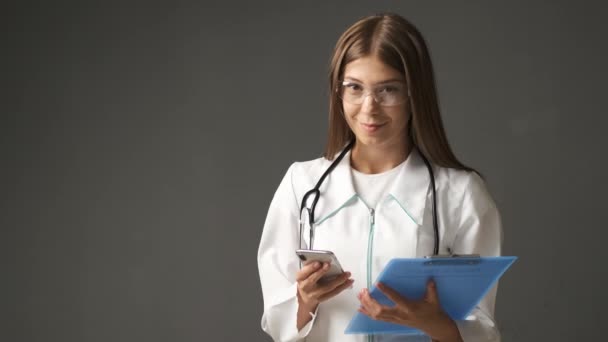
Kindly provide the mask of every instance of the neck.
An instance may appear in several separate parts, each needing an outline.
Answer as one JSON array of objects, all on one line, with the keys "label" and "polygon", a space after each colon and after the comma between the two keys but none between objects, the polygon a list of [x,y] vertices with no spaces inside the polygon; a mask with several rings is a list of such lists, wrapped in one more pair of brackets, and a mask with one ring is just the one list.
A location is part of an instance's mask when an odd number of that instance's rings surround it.
[{"label": "neck", "polygon": [[406,160],[412,148],[412,143],[409,141],[401,142],[388,146],[367,146],[357,141],[351,152],[351,167],[360,172],[368,174],[375,174],[387,171],[397,166]]}]

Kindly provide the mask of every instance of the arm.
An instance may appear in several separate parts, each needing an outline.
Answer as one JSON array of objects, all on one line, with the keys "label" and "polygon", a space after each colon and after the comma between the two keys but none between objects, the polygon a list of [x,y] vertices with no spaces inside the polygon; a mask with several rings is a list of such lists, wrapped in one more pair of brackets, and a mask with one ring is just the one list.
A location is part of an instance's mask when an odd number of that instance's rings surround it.
[{"label": "arm", "polygon": [[298,300],[297,323],[297,329],[300,330],[306,326],[312,319],[316,314],[317,309],[319,304],[305,304],[302,299],[299,292],[298,292],[297,296]]},{"label": "arm", "polygon": [[264,313],[262,319],[262,327],[273,339],[283,341],[297,341],[307,336],[311,329],[320,303],[333,297],[352,285],[353,281],[350,277],[350,272],[345,272],[326,282],[318,282],[330,270],[329,263],[309,263],[300,269],[299,260],[294,251],[299,247],[299,228],[298,219],[299,208],[292,184],[293,164],[280,184],[271,203],[258,251],[258,264],[264,299]]},{"label": "arm", "polygon": [[[465,189],[462,202],[461,217],[452,247],[455,254],[479,254],[483,256],[501,256],[502,228],[500,215],[493,200],[488,192],[482,179],[477,174],[472,173],[468,184]],[[500,341],[500,334],[494,320],[494,309],[497,290],[497,286],[494,286],[465,320],[455,321],[463,341]]]},{"label": "arm", "polygon": [[258,266],[264,302],[264,311],[261,322],[262,329],[276,341],[296,341],[305,337],[312,327],[313,320],[308,310],[312,308],[299,308],[297,294],[297,285],[295,276],[299,269],[299,259],[294,255],[299,243],[298,218],[298,202],[295,196],[292,185],[293,164],[289,169],[280,184],[271,202],[264,226],[258,250]]}]

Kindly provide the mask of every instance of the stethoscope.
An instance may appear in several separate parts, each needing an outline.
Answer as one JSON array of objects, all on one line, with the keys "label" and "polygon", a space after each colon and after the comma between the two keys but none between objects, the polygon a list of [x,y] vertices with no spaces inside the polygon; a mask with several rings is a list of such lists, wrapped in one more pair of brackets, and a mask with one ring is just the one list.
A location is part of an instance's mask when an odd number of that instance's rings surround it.
[{"label": "stethoscope", "polygon": [[[314,188],[305,193],[301,202],[299,226],[300,250],[302,247],[302,243],[305,219],[303,219],[303,214],[308,215],[309,231],[309,244],[308,249],[313,249],[314,237],[314,216],[316,205],[320,196],[320,187],[326,178],[340,162],[349,150],[353,147],[355,141],[353,138],[349,143],[341,152],[322,175],[316,184]],[[421,153],[420,154],[429,172],[433,193],[433,202],[432,206],[434,233],[435,237],[433,255],[438,255],[439,247],[439,238],[438,221],[436,209],[436,190],[433,170],[427,158]],[[310,196],[313,196],[311,207],[307,207],[308,200]]]}]

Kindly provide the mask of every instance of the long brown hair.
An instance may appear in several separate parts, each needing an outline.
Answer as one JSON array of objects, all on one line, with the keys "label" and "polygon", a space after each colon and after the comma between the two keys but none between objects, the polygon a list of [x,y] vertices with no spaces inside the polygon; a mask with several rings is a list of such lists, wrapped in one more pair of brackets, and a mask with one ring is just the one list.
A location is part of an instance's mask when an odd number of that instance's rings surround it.
[{"label": "long brown hair", "polygon": [[469,167],[463,164],[455,157],[449,145],[443,126],[440,114],[431,60],[424,39],[415,26],[397,14],[389,13],[365,17],[354,24],[343,33],[336,44],[331,62],[329,75],[330,91],[328,140],[324,154],[325,158],[331,160],[347,143],[355,138],[344,117],[342,103],[337,89],[346,65],[359,58],[375,55],[384,63],[404,74],[410,92],[411,114],[408,133],[415,146],[432,163],[439,166],[474,171]]}]

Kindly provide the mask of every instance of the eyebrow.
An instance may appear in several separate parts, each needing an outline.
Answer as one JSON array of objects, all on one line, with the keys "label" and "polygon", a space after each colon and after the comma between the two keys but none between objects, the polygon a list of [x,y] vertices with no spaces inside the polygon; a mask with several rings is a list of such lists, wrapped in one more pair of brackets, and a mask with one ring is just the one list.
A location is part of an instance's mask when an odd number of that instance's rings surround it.
[{"label": "eyebrow", "polygon": [[[402,79],[393,78],[393,79],[384,80],[380,82],[375,83],[377,84],[381,84],[392,83],[397,82],[404,83],[406,82]],[[363,83],[363,82],[353,77],[348,77],[348,76],[343,79],[347,80],[354,81],[354,82]]]}]

